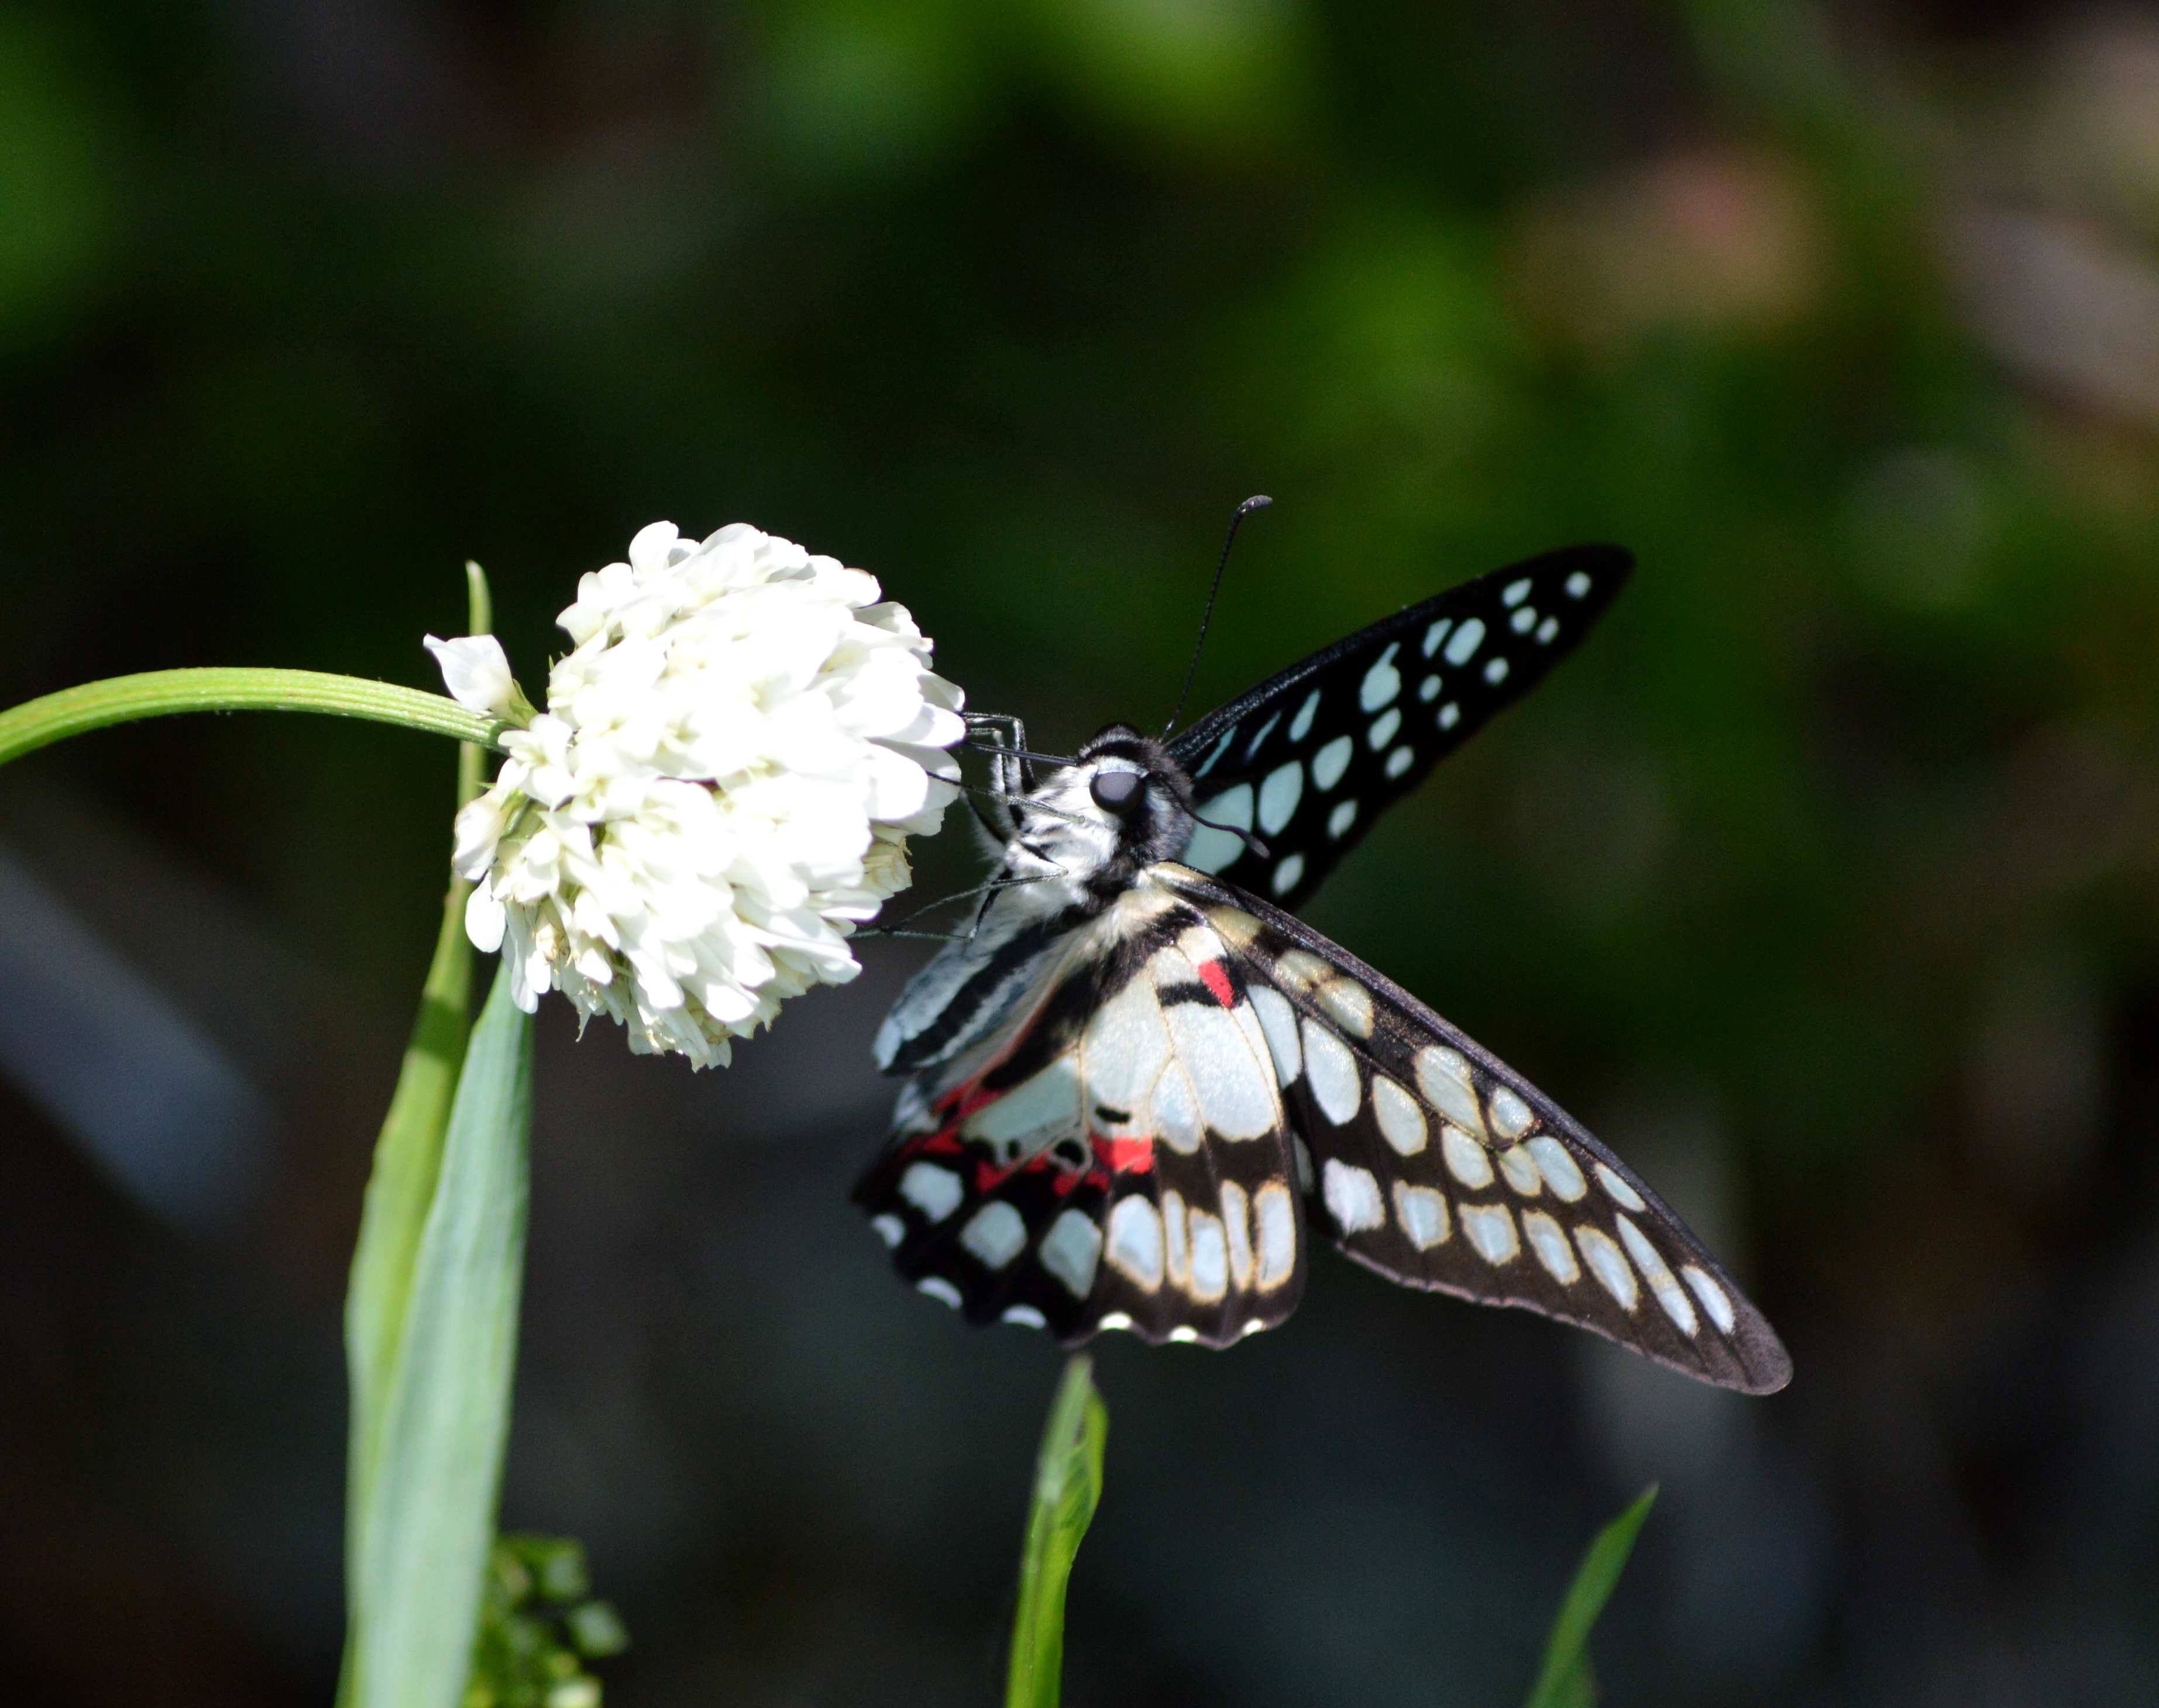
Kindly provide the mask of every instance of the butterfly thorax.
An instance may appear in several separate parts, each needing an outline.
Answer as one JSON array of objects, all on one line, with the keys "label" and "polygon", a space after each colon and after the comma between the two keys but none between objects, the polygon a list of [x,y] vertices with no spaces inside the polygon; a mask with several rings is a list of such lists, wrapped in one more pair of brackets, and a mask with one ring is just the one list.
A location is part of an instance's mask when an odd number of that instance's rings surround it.
[{"label": "butterfly thorax", "polygon": [[1013,835],[1006,845],[986,901],[967,937],[946,947],[914,977],[875,1041],[876,1060],[888,1072],[909,1072],[951,1058],[998,1027],[1028,1001],[1059,963],[1043,951],[1108,912],[1149,865],[1181,852],[1193,831],[1188,779],[1164,746],[1127,725],[1113,723],[1084,744],[1072,764],[1057,768],[1009,808]]}]

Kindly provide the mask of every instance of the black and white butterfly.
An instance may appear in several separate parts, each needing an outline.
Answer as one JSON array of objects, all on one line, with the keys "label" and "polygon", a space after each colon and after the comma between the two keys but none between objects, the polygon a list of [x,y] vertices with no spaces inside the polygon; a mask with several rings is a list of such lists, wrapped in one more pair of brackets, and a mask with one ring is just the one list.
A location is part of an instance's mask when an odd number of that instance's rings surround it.
[{"label": "black and white butterfly", "polygon": [[1684,1224],[1629,1168],[1555,1103],[1402,989],[1290,914],[1391,803],[1576,644],[1624,583],[1632,559],[1618,548],[1579,546],[1481,577],[1377,624],[1284,671],[1164,743],[1121,723],[1103,729],[1069,762],[1038,773],[1016,720],[982,720],[998,737],[986,826],[1004,848],[971,936],[949,945],[913,979],[875,1041],[880,1067],[906,1076],[893,1139],[855,1190],[905,1279],[976,1321],[1027,1323],[1077,1343],[1106,1328],[1219,1347],[1287,1319],[1302,1296],[1314,1229],[1355,1260],[1405,1285],[1532,1309],[1592,1329],[1701,1380],[1760,1393],[1784,1385],[1791,1364],[1774,1331]]}]

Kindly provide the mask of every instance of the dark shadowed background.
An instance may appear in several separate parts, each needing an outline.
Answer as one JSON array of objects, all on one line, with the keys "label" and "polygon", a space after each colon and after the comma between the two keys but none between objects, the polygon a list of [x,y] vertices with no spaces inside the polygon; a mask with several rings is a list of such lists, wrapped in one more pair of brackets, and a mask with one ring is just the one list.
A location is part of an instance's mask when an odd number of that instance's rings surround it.
[{"label": "dark shadowed background", "polygon": [[[696,535],[741,518],[872,569],[938,639],[940,668],[1054,748],[1111,718],[1165,715],[1231,505],[1271,492],[1234,562],[1198,697],[1208,704],[1357,625],[1505,559],[1584,537],[1630,545],[1642,572],[1590,645],[1394,815],[1309,914],[1530,1074],[1640,1166],[1721,1251],[1787,1335],[1798,1379],[1768,1401],[1707,1391],[1540,1319],[1401,1293],[1330,1255],[1290,1325],[1224,1355],[1107,1343],[1108,1493],[1074,1584],[1068,1700],[1083,1705],[1516,1702],[1568,1568],[1592,1529],[1651,1478],[1665,1490],[1598,1643],[1615,1703],[2112,1705],[2159,1691],[2159,12],[1991,0],[1400,4],[1386,0],[817,0],[814,4],[18,0],[0,25],[0,701],[122,671],[210,662],[300,665],[432,685],[420,635],[461,627],[463,559],[489,567],[510,655],[536,686],[574,582],[657,516]],[[446,743],[378,727],[260,717],[132,727],[44,753],[0,774],[0,1668],[14,1704],[323,1704],[337,1668],[344,1405],[338,1312],[363,1177],[435,927],[453,764]],[[884,944],[853,988],[807,998],[725,1071],[698,1077],[542,1014],[533,1251],[505,1521],[582,1537],[637,1645],[605,1674],[616,1706],[994,1702],[1030,1461],[1058,1353],[1026,1331],[973,1333],[896,1284],[844,1193],[883,1127],[868,1038],[919,946]],[[925,847],[924,885],[965,882],[974,856],[959,833]]]}]

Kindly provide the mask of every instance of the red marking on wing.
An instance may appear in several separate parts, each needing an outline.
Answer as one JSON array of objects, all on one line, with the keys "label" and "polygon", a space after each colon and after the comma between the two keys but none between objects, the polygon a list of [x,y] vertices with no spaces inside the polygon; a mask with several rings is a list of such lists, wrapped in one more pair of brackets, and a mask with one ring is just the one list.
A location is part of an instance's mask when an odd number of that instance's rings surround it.
[{"label": "red marking on wing", "polygon": [[1151,1136],[1122,1139],[1090,1136],[1095,1155],[1111,1172],[1147,1173],[1153,1169],[1153,1144]]},{"label": "red marking on wing", "polygon": [[1210,960],[1199,964],[1197,970],[1202,981],[1223,1008],[1234,1007],[1235,992],[1227,972],[1221,962]]}]

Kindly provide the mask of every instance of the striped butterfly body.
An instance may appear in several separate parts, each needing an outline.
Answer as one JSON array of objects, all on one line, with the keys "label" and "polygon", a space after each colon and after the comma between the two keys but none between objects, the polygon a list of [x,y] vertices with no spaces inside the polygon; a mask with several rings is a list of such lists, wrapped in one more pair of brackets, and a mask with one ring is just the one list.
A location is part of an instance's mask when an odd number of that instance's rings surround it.
[{"label": "striped butterfly body", "polygon": [[1401,989],[1291,914],[1391,802],[1576,644],[1624,582],[1631,560],[1612,547],[1574,547],[1480,577],[1383,621],[1289,669],[1165,743],[1114,724],[1046,773],[1012,750],[995,759],[1002,804],[984,815],[1003,856],[971,936],[947,946],[911,981],[877,1038],[879,1066],[906,1077],[892,1140],[855,1190],[906,1279],[976,1321],[1024,1322],[1076,1343],[1105,1328],[1219,1347],[1286,1319],[1302,1293],[1313,1232],[1399,1283],[1532,1309],[1589,1328],[1702,1380],[1758,1393],[1784,1386],[1791,1364],[1774,1332],[1680,1219],[1623,1162],[1547,1097]]}]

